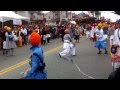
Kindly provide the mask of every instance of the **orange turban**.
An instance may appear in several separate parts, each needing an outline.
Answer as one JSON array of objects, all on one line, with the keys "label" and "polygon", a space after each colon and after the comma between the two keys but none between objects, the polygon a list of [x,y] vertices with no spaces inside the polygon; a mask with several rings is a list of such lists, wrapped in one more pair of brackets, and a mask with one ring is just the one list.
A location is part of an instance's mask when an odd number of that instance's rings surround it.
[{"label": "orange turban", "polygon": [[7,31],[11,31],[11,28],[9,27],[7,27]]},{"label": "orange turban", "polygon": [[66,33],[64,34],[68,34],[69,32],[69,30],[67,28],[64,32]]},{"label": "orange turban", "polygon": [[98,25],[98,27],[102,27],[103,26],[100,22]]},{"label": "orange turban", "polygon": [[41,41],[41,38],[39,34],[35,32],[33,32],[30,36],[30,38],[29,39],[31,44],[35,46],[35,45],[39,45]]},{"label": "orange turban", "polygon": [[8,26],[4,26],[4,29],[7,29]]}]

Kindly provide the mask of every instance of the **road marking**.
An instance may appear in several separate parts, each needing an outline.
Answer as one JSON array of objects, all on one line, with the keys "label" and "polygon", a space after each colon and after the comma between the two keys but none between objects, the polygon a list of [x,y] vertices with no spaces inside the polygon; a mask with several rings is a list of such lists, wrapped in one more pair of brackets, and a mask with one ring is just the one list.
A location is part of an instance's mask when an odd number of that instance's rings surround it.
[{"label": "road marking", "polygon": [[[23,61],[19,63],[16,64],[4,69],[0,70],[0,75],[2,75],[13,70],[18,68],[28,63],[29,61],[30,60],[26,60],[24,61]],[[45,52],[44,53],[45,56],[52,52],[53,52],[63,47],[61,46],[63,45],[61,45],[57,47]],[[82,37],[84,37],[83,35]]]},{"label": "road marking", "polygon": [[87,78],[96,79],[84,73],[77,64],[74,64],[77,68],[79,72],[83,74],[83,75],[89,77]]},{"label": "road marking", "polygon": [[[87,78],[96,79],[94,78],[93,77],[88,75],[83,72],[77,64],[73,63],[75,65],[79,72],[83,74],[83,75],[89,77]],[[78,44],[75,46],[78,47]]]},{"label": "road marking", "polygon": [[[26,60],[21,62],[17,64],[16,64],[4,69],[0,70],[0,75],[2,75],[13,70],[18,68],[28,63],[29,61],[30,60]],[[63,45],[61,45],[57,47],[45,52],[44,53],[45,56],[51,53],[52,52],[53,52],[63,47],[61,46]]]}]

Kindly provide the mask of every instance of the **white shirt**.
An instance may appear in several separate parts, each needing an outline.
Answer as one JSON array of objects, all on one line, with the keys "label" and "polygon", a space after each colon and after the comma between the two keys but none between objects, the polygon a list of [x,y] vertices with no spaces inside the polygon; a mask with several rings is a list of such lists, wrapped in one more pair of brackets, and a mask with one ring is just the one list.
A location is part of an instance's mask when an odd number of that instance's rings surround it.
[{"label": "white shirt", "polygon": [[[119,32],[117,28],[114,33],[113,44],[114,46],[116,44],[120,46],[120,40],[119,41],[120,34],[120,30],[119,28]],[[118,54],[120,57],[120,47],[118,49]],[[119,38],[118,36],[119,33]]]},{"label": "white shirt", "polygon": [[20,32],[24,34],[25,35],[27,35],[27,30],[24,28],[23,30],[22,28]]},{"label": "white shirt", "polygon": [[93,37],[94,37],[94,31],[95,33],[94,29],[94,27],[91,31],[90,29],[90,36]]},{"label": "white shirt", "polygon": [[97,41],[104,41],[104,36],[103,29],[98,30],[98,29],[94,32],[96,33]]},{"label": "white shirt", "polygon": [[86,34],[90,34],[90,32],[88,31],[86,31]]},{"label": "white shirt", "polygon": [[[120,30],[119,28],[119,32],[117,28],[114,33],[113,45],[117,44],[120,45],[120,39],[119,41],[120,34]],[[119,38],[118,36],[119,33]]]}]

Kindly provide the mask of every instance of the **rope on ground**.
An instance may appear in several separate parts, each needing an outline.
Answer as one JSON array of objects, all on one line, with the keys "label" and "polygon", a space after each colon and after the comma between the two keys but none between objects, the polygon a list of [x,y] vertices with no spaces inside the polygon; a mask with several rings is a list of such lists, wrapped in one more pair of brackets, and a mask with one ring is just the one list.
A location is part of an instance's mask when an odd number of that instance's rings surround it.
[{"label": "rope on ground", "polygon": [[80,68],[80,66],[79,68],[77,64],[74,64],[77,68],[79,71],[80,72],[85,76],[89,77],[87,78],[96,79],[84,73]]}]

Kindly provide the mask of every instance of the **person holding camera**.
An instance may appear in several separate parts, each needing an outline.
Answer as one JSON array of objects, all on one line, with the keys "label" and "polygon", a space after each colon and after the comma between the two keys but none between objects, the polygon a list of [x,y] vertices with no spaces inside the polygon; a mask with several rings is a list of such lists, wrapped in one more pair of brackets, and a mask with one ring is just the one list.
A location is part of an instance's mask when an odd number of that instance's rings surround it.
[{"label": "person holding camera", "polygon": [[[119,23],[118,21],[116,25],[117,27],[117,28],[114,33],[113,44],[111,50],[112,53],[116,55],[114,56],[120,57],[120,20]],[[119,68],[120,66],[120,62],[117,62],[115,66],[117,66],[114,68]]]}]

